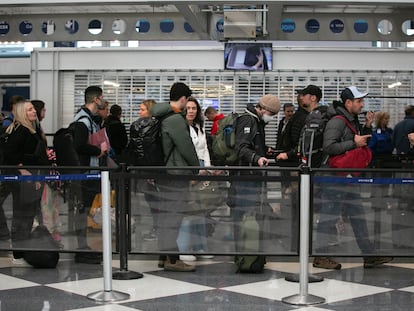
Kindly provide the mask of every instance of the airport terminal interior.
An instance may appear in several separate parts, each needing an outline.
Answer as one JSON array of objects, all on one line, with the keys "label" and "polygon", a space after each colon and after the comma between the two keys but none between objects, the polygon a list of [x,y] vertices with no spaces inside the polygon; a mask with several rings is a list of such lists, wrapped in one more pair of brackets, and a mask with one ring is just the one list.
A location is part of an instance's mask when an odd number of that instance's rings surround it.
[{"label": "airport terminal interior", "polygon": [[[110,170],[109,178],[112,191],[103,191],[99,207],[106,205],[88,219],[87,241],[90,249],[79,249],[75,223],[79,205],[74,191],[80,178],[96,179],[96,175],[74,174],[63,182],[47,181],[48,187],[57,196],[44,198],[56,213],[48,219],[37,216],[34,227],[39,223],[54,223],[53,237],[59,244],[59,261],[56,268],[41,269],[13,259],[10,238],[0,239],[0,311],[40,311],[71,310],[94,311],[210,310],[389,311],[413,310],[414,301],[414,208],[412,196],[414,166],[411,158],[401,160],[404,164],[384,173],[368,170],[361,176],[330,175],[331,171],[311,169],[311,180],[307,170],[280,168],[272,157],[268,168],[259,171],[258,180],[265,189],[255,216],[260,226],[260,254],[267,256],[264,270],[259,273],[243,273],[237,270],[234,257],[241,254],[235,244],[230,187],[233,180],[230,167],[222,179],[208,176],[225,194],[213,208],[203,212],[208,250],[185,252],[187,263],[196,266],[195,272],[172,272],[160,267],[159,256],[167,253],[159,250],[152,205],[158,202],[157,196],[149,197],[146,188],[158,171],[145,171],[142,177],[134,169]],[[47,113],[42,125],[51,146],[54,132],[70,123],[83,102],[85,88],[91,84],[103,87],[105,100],[123,107],[123,123],[128,127],[138,116],[139,102],[150,97],[160,102],[168,100],[169,87],[176,81],[188,83],[203,108],[212,106],[225,114],[243,109],[246,103],[255,103],[265,93],[277,94],[282,103],[296,104],[297,90],[312,84],[319,85],[324,93],[320,105],[331,105],[344,87],[355,85],[368,92],[364,111],[389,111],[391,128],[404,118],[404,107],[414,104],[414,3],[408,0],[346,1],[327,0],[309,1],[214,1],[124,0],[112,1],[77,0],[3,0],[0,9],[0,101],[4,114],[8,113],[8,99],[17,93],[27,98],[45,100]],[[345,211],[336,219],[334,234],[321,234],[329,242],[322,251],[317,246],[320,207],[325,203],[321,193],[347,191],[356,192],[364,213],[350,216]],[[359,249],[354,232],[353,218],[366,222],[370,239],[375,247],[374,253],[364,253]],[[342,265],[341,269],[323,269],[312,266],[314,257],[332,257]],[[266,144],[275,146],[277,126],[283,116],[282,112],[266,128]],[[103,260],[96,264],[76,262],[75,255],[83,252],[93,254],[103,252]],[[258,65],[246,60],[249,46],[260,50],[264,62]],[[12,219],[12,196],[8,195],[2,205],[10,229]],[[363,258],[394,257],[390,262],[373,267],[367,266]],[[239,201],[250,202],[252,194],[247,190],[239,194]],[[185,217],[197,221],[197,214]],[[206,122],[206,131],[210,130],[211,122]],[[337,206],[348,203],[338,200]]]}]

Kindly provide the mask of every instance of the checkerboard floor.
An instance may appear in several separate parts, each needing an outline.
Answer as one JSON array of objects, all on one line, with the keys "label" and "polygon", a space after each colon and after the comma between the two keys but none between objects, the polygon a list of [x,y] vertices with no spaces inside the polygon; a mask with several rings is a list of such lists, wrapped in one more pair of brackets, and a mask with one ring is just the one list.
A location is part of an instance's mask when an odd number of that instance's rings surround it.
[{"label": "checkerboard floor", "polygon": [[[145,311],[162,310],[268,310],[307,310],[311,311],[334,310],[367,310],[412,310],[414,301],[414,265],[411,258],[401,258],[376,269],[364,269],[360,258],[341,259],[344,268],[338,272],[313,268],[310,263],[309,273],[324,277],[323,282],[309,283],[308,293],[325,299],[325,303],[309,306],[297,306],[282,302],[282,298],[299,293],[299,283],[285,281],[285,276],[299,272],[299,266],[295,258],[269,257],[264,274],[237,274],[230,257],[217,256],[211,260],[196,261],[197,271],[190,273],[167,272],[157,267],[157,259],[153,256],[130,256],[128,263],[128,270],[143,273],[143,278],[126,280],[111,280],[109,290],[130,294],[130,299],[113,303],[99,303],[86,297],[90,294],[104,289],[103,265],[76,264],[73,260],[73,255],[64,253],[56,269],[39,269],[16,267],[11,266],[10,259],[6,256],[0,258],[0,311],[19,310],[32,311],[51,310],[116,311],[141,310]],[[112,262],[113,272],[119,271],[119,259]]]}]

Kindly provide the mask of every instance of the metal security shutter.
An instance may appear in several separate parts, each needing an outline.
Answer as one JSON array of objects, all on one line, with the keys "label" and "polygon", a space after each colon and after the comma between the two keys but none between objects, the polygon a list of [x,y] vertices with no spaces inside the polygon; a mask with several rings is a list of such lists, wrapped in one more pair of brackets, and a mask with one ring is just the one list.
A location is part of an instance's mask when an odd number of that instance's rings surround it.
[{"label": "metal security shutter", "polygon": [[[143,99],[154,99],[158,102],[169,102],[169,88],[174,82],[179,81],[186,83],[194,90],[194,95],[199,101],[203,110],[209,105],[215,105],[221,113],[227,114],[233,111],[242,111],[249,102],[254,104],[265,94],[270,93],[279,97],[282,107],[284,103],[296,103],[296,90],[304,88],[309,84],[314,84],[322,88],[323,94],[321,104],[329,105],[334,100],[338,100],[340,92],[347,86],[355,85],[362,90],[368,90],[370,94],[366,100],[364,110],[387,110],[391,116],[390,124],[391,128],[404,117],[404,108],[410,104],[414,104],[413,93],[413,72],[349,71],[273,71],[262,73],[255,72],[210,70],[203,71],[167,70],[149,70],[125,71],[93,71],[61,72],[61,82],[62,112],[61,123],[67,125],[72,119],[74,114],[84,102],[83,91],[88,85],[97,85],[103,87],[105,98],[112,104],[119,104],[123,110],[123,121],[128,129],[131,122],[138,118],[139,104]],[[284,114],[280,112],[275,122],[271,122],[266,128],[266,141],[268,145],[274,146],[276,142],[276,126]],[[398,81],[402,82],[401,86],[393,88],[387,87]],[[104,81],[116,82],[116,86],[105,85]],[[211,123],[206,121],[206,130],[210,129]]]},{"label": "metal security shutter", "polygon": [[66,71],[60,74],[59,78],[60,90],[59,95],[60,93],[60,98],[59,102],[60,102],[58,113],[58,121],[59,127],[67,127],[73,120],[75,109],[75,93],[77,90],[75,83],[75,73]]}]

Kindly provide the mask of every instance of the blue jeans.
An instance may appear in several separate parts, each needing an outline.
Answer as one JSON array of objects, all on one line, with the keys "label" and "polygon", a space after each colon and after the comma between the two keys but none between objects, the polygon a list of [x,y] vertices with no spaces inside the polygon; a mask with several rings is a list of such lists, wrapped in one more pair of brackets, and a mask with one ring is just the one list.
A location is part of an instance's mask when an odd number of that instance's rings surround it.
[{"label": "blue jeans", "polygon": [[205,217],[201,215],[199,216],[193,215],[195,216],[188,216],[183,218],[179,231],[177,242],[178,248],[180,252],[189,252],[193,251],[195,252],[204,251],[208,251],[207,247],[206,228],[205,221]]},{"label": "blue jeans", "polygon": [[365,214],[360,195],[360,186],[353,184],[342,184],[337,186],[324,185],[320,190],[320,195],[321,201],[318,207],[320,216],[316,234],[316,250],[319,252],[326,252],[329,247],[329,243],[337,234],[336,223],[341,215],[348,217],[350,221],[355,237],[358,246],[363,254],[369,254],[373,252],[374,248],[373,244],[369,239],[368,229]]},{"label": "blue jeans", "polygon": [[[180,252],[190,252],[192,251],[197,252],[202,250],[207,251],[206,224],[204,215],[194,215],[190,216],[184,217],[180,226],[177,241],[178,248]],[[199,165],[204,168],[204,160],[199,159]],[[202,202],[196,202],[192,204],[202,204]]]}]

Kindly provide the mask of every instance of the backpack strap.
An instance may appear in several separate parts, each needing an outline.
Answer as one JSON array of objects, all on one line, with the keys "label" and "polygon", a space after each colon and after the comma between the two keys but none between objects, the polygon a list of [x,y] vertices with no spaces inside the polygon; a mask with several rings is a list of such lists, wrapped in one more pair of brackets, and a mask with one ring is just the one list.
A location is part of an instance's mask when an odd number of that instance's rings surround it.
[{"label": "backpack strap", "polygon": [[83,115],[81,116],[77,119],[73,121],[76,122],[80,122],[81,119],[87,118],[90,122],[90,134],[94,133],[93,132],[93,121],[90,117],[86,115]]},{"label": "backpack strap", "polygon": [[337,115],[332,118],[334,118],[341,119],[346,125],[353,133],[355,135],[359,134],[358,133],[352,125],[348,120],[348,119],[341,115]]}]

